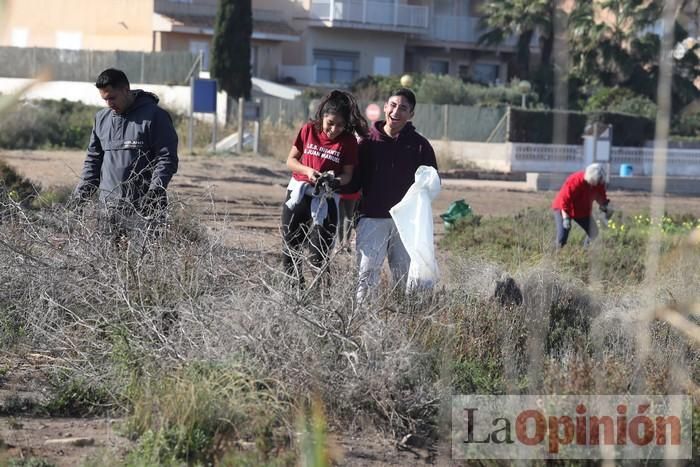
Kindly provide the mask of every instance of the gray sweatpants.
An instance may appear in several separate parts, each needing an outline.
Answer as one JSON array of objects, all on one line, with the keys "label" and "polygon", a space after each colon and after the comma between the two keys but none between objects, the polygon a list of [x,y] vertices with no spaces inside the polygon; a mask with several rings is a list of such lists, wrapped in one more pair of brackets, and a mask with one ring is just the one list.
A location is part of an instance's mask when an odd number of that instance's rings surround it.
[{"label": "gray sweatpants", "polygon": [[394,286],[400,288],[401,291],[405,290],[407,276],[410,264],[410,258],[400,238],[392,218],[363,218],[359,220],[356,231],[356,248],[359,271],[359,282],[356,296],[358,304],[369,298],[374,298],[385,258],[388,258],[389,265],[392,275]]}]

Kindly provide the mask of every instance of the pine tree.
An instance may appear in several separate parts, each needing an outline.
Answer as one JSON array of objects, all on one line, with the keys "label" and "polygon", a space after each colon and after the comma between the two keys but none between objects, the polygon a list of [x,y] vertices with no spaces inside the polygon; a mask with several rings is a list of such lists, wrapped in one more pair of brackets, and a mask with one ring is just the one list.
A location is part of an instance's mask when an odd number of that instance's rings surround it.
[{"label": "pine tree", "polygon": [[212,77],[216,78],[221,89],[225,91],[233,98],[243,97],[249,100],[252,85],[250,60],[251,54],[250,40],[252,33],[252,11],[251,0],[220,0],[215,23],[211,67]]}]

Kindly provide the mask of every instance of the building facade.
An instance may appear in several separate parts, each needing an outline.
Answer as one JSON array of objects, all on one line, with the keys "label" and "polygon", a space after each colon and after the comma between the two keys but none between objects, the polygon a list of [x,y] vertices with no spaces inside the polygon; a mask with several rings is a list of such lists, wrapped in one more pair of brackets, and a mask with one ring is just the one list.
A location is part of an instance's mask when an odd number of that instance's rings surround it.
[{"label": "building facade", "polygon": [[504,82],[507,78],[507,64],[515,52],[514,41],[498,47],[487,47],[477,43],[481,34],[479,10],[482,0],[288,0],[296,6],[297,14],[290,19],[302,37],[298,44],[284,44],[286,60],[280,71],[280,78],[307,83],[347,83],[361,76],[398,74],[412,72],[447,74],[468,80],[486,83]]},{"label": "building facade", "polygon": [[[447,74],[468,80],[486,83],[504,82],[509,77],[507,64],[515,53],[514,42],[495,47],[480,46],[479,6],[483,0],[252,0],[254,25],[252,38],[251,63],[253,75],[264,79],[297,84],[347,85],[361,76],[401,74],[407,72]],[[218,0],[7,0],[0,40],[2,46],[105,50],[152,51],[187,50],[203,54],[205,69],[208,63]]]},{"label": "building facade", "polygon": [[[0,46],[56,48],[74,50],[115,50],[151,52],[188,50],[193,53],[202,53],[205,70],[208,65],[218,0],[6,0],[6,10],[0,23]],[[272,0],[256,0],[253,12],[253,34],[251,39],[253,75],[265,79],[276,80],[278,76],[278,64],[282,62],[282,44],[286,42],[299,42],[299,34],[290,27],[277,7],[279,2]]]}]

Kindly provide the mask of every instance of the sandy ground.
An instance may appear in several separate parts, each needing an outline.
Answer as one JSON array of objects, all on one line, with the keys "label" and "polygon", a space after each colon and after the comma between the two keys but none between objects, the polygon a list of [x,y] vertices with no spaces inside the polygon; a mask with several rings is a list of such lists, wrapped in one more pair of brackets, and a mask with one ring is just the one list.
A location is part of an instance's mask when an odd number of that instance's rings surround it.
[{"label": "sandy ground", "polygon": [[[241,241],[251,247],[270,247],[279,241],[279,221],[289,173],[283,162],[268,157],[224,155],[216,156],[182,157],[179,171],[171,185],[171,189],[185,206],[194,207],[204,221],[215,228],[225,223],[231,228],[228,234],[231,242]],[[442,190],[433,205],[437,236],[444,232],[439,215],[455,200],[464,199],[477,214],[487,217],[513,215],[529,207],[547,208],[555,193],[530,191],[524,182],[454,179],[443,179]],[[16,168],[22,175],[43,186],[74,186],[79,178],[84,154],[78,151],[0,151],[0,157]],[[615,191],[608,194],[616,209],[635,213],[649,211],[650,197],[649,193]],[[672,196],[665,196],[666,208],[669,213],[687,213],[700,216],[700,198]]]},{"label": "sandy ground", "polygon": [[[170,186],[178,207],[197,213],[212,232],[223,236],[227,243],[262,253],[273,251],[280,246],[279,219],[289,173],[282,162],[267,157],[226,155],[222,156],[182,157],[179,171]],[[119,436],[113,428],[115,421],[107,419],[51,419],[0,417],[0,437],[4,443],[0,449],[0,463],[9,458],[37,456],[47,458],[59,466],[76,465],[90,457],[107,451],[119,457],[130,445],[129,441]],[[554,193],[528,191],[524,183],[480,180],[445,179],[439,196],[434,203],[435,232],[438,238],[445,233],[438,215],[446,210],[452,201],[463,199],[472,206],[475,213],[485,216],[513,215],[528,207],[547,209]],[[32,181],[45,187],[73,187],[78,180],[85,154],[78,151],[0,151],[0,157]],[[342,465],[367,466],[392,465],[424,465],[435,458],[428,450],[405,451],[397,450],[395,441],[378,438],[355,438],[338,436],[334,438],[343,458]],[[51,364],[38,357],[5,356],[1,359],[4,376],[0,377],[0,398],[16,397],[42,398],[40,385],[30,377],[42,364]],[[642,212],[649,209],[650,195],[642,192],[611,192],[610,197],[617,208],[632,213]],[[700,217],[700,198],[664,197],[668,213],[689,213]],[[65,439],[84,436],[93,440],[89,446],[76,446],[68,442],[61,444],[46,444],[47,440]],[[449,457],[440,450],[437,465],[450,465]]]}]

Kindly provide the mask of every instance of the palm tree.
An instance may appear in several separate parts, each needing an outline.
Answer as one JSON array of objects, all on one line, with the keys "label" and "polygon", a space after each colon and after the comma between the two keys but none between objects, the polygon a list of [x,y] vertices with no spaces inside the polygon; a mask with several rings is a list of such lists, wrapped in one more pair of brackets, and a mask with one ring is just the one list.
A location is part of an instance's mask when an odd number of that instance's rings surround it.
[{"label": "palm tree", "polygon": [[572,61],[572,74],[588,85],[596,85],[613,86],[623,84],[640,77],[639,73],[648,75],[649,62],[658,61],[659,41],[651,29],[660,18],[663,5],[660,0],[606,0],[598,2],[579,1],[569,18],[569,39]]},{"label": "palm tree", "polygon": [[[605,0],[599,2],[579,1],[569,20],[569,37],[572,62],[571,75],[589,88],[600,86],[623,86],[652,99],[656,99],[660,48],[660,37],[652,30],[662,17],[664,2],[659,0]],[[673,96],[675,109],[697,97],[699,91],[691,84],[700,71],[695,68],[698,60],[694,54],[690,54],[682,60],[678,60],[674,67]],[[674,31],[676,43],[689,36],[688,32],[676,22]],[[676,15],[683,8],[698,6],[697,0],[687,0],[680,3]],[[605,13],[607,21],[600,20]]]},{"label": "palm tree", "polygon": [[492,0],[482,4],[481,11],[483,16],[482,25],[488,31],[479,38],[479,43],[494,45],[503,43],[508,37],[517,36],[517,60],[518,74],[521,79],[529,78],[530,72],[530,43],[537,32],[542,39],[541,62],[542,66],[548,66],[551,61],[553,42],[553,19],[556,7],[556,0]]}]

